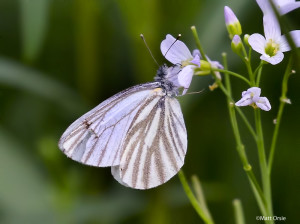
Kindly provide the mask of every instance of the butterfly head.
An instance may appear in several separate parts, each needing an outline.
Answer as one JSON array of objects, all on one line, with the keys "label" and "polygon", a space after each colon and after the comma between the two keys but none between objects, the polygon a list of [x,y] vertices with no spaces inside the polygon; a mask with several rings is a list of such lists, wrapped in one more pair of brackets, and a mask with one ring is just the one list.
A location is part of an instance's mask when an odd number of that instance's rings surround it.
[{"label": "butterfly head", "polygon": [[161,81],[161,80],[166,78],[168,71],[168,66],[165,64],[164,64],[158,68],[157,73],[154,79],[156,80],[154,81]]},{"label": "butterfly head", "polygon": [[169,67],[168,66],[164,64],[165,65],[160,66],[154,79],[156,81],[160,83],[161,85],[161,87],[168,96],[177,96],[178,94],[178,88],[180,87],[178,81],[178,74],[181,69],[180,66],[176,65]]}]

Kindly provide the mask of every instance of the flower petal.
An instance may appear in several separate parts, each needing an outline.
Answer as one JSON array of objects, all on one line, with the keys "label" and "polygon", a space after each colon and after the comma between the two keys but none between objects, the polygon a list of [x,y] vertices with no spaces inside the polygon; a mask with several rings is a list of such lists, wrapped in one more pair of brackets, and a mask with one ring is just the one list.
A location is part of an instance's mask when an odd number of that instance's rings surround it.
[{"label": "flower petal", "polygon": [[248,91],[243,91],[242,93],[242,97],[243,97],[247,94],[249,94]]},{"label": "flower petal", "polygon": [[239,35],[234,35],[232,39],[232,43],[235,45],[241,44],[242,40],[241,42],[241,39]]},{"label": "flower petal", "polygon": [[299,2],[294,2],[286,4],[287,5],[280,6],[279,11],[281,15],[283,15],[300,7],[300,2],[298,1]]},{"label": "flower petal", "polygon": [[269,100],[265,97],[260,97],[258,101],[257,103],[256,101],[256,105],[261,109],[265,111],[267,111],[271,110],[271,106]]},{"label": "flower petal", "polygon": [[281,37],[281,30],[280,25],[277,19],[275,14],[273,12],[271,13],[265,14],[263,18],[264,28],[265,37],[267,41],[270,39],[271,39],[276,42],[279,42]]},{"label": "flower petal", "polygon": [[271,57],[267,55],[265,55],[265,54],[260,57],[260,59],[268,62],[273,65],[275,65],[279,63],[283,60],[284,56],[285,55],[281,52],[279,50],[276,55]]},{"label": "flower petal", "polygon": [[211,64],[213,68],[225,69],[224,68],[224,66],[218,61],[210,61]]},{"label": "flower petal", "polygon": [[224,9],[225,24],[228,25],[235,24],[233,23],[238,23],[239,21],[233,11],[227,6],[225,6]]},{"label": "flower petal", "polygon": [[282,52],[290,51],[291,49],[285,35],[282,35],[280,40],[279,45],[280,46],[279,50]]},{"label": "flower petal", "polygon": [[193,58],[194,59],[189,62],[192,63],[198,66],[199,68],[200,66],[200,58],[198,54]]},{"label": "flower petal", "polygon": [[294,30],[290,32],[290,34],[296,46],[296,47],[300,47],[300,30]]},{"label": "flower petal", "polygon": [[250,94],[247,94],[243,96],[239,101],[234,104],[237,106],[246,106],[252,104],[253,102]]},{"label": "flower petal", "polygon": [[201,60],[202,56],[199,50],[198,49],[194,49],[192,53],[193,57],[196,57],[196,55],[200,55],[199,56]]},{"label": "flower petal", "polygon": [[261,93],[261,89],[258,87],[252,87],[248,89],[247,92],[248,93],[250,93],[252,97],[253,101],[254,102],[258,101],[259,98]]},{"label": "flower petal", "polygon": [[[300,47],[300,30],[294,30],[289,33],[291,36],[296,46],[296,47]],[[280,45],[280,49],[282,52],[289,51],[290,49],[290,47],[287,41],[286,36],[287,35],[283,35],[281,39]]]},{"label": "flower petal", "polygon": [[264,54],[265,52],[266,39],[260,34],[256,33],[254,34],[253,34],[248,38],[248,42],[252,48],[252,49],[261,54]]},{"label": "flower petal", "polygon": [[[295,0],[273,0],[274,4],[277,8],[280,14],[283,15],[291,11],[300,7],[300,2],[295,2]],[[269,0],[256,0],[259,6],[265,15],[269,13],[273,13],[273,10],[271,5],[269,2]]]},{"label": "flower petal", "polygon": [[256,0],[256,1],[263,13],[264,14],[269,13],[267,12],[271,12],[269,11],[272,10],[271,6],[268,0]]},{"label": "flower petal", "polygon": [[[217,61],[213,61],[206,55],[207,60],[210,64],[212,68],[216,68],[223,69],[225,68]],[[222,79],[221,74],[220,72],[216,71],[214,73],[219,80],[220,80]]]},{"label": "flower petal", "polygon": [[161,51],[162,53],[167,60],[174,64],[181,64],[183,60],[184,61],[189,60],[193,58],[189,50],[185,44],[181,41],[179,40],[175,41],[177,40],[171,35],[169,33],[166,37],[166,39],[161,42],[161,47],[160,45]]},{"label": "flower petal", "polygon": [[282,6],[290,4],[295,2],[295,0],[273,0],[275,5],[278,7],[282,7]]},{"label": "flower petal", "polygon": [[191,83],[195,66],[193,65],[188,65],[187,67],[186,65],[178,75],[178,82],[181,87],[185,87],[184,88],[182,95],[184,95],[187,91]]}]

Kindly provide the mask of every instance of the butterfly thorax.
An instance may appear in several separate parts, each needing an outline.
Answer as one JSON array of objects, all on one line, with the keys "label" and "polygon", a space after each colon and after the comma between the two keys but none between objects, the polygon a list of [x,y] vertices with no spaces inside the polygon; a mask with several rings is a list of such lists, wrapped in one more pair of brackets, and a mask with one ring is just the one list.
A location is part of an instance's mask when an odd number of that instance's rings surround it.
[{"label": "butterfly thorax", "polygon": [[154,76],[154,80],[160,83],[161,87],[166,95],[171,96],[169,97],[174,97],[178,95],[178,87],[174,85],[174,84],[172,81],[168,80],[167,75],[168,77],[169,68],[165,65],[161,65],[163,66],[160,66],[155,77]]}]

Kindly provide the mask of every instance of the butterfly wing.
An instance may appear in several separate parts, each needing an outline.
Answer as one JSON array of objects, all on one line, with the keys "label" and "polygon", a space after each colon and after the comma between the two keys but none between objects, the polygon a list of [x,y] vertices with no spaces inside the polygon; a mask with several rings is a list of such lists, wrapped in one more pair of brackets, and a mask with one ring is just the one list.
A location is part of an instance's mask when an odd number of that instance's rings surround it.
[{"label": "butterfly wing", "polygon": [[129,88],[109,98],[71,124],[69,128],[64,132],[59,142],[59,148],[69,157],[76,161],[89,165],[102,167],[119,165],[124,141],[127,135],[128,130],[131,125],[134,118],[142,106],[149,101],[149,97],[152,97],[154,89],[161,85],[157,82],[152,82],[139,85]]},{"label": "butterfly wing", "polygon": [[187,134],[183,117],[179,103],[175,98],[160,94],[153,96],[153,99],[149,99],[149,103],[142,105],[136,114],[124,140],[124,149],[121,156],[120,165],[112,167],[112,173],[116,180],[126,186],[138,189],[147,189],[155,187],[164,183],[172,177],[179,171],[183,164],[187,148]]}]

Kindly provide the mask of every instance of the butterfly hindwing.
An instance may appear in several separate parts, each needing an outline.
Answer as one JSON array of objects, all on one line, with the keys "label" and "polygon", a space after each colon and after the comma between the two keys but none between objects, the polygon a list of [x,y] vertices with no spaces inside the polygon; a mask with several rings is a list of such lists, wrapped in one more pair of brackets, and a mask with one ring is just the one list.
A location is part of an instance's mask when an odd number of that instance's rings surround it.
[{"label": "butterfly hindwing", "polygon": [[[140,107],[134,118],[132,123],[124,140],[124,149],[121,156],[120,165],[112,167],[112,173],[117,180],[126,186],[138,189],[145,189],[152,188],[164,183],[176,174],[183,165],[187,147],[187,135],[183,117],[179,103],[174,97],[167,96],[160,92],[155,95]],[[161,89],[157,91],[163,91]]]}]

